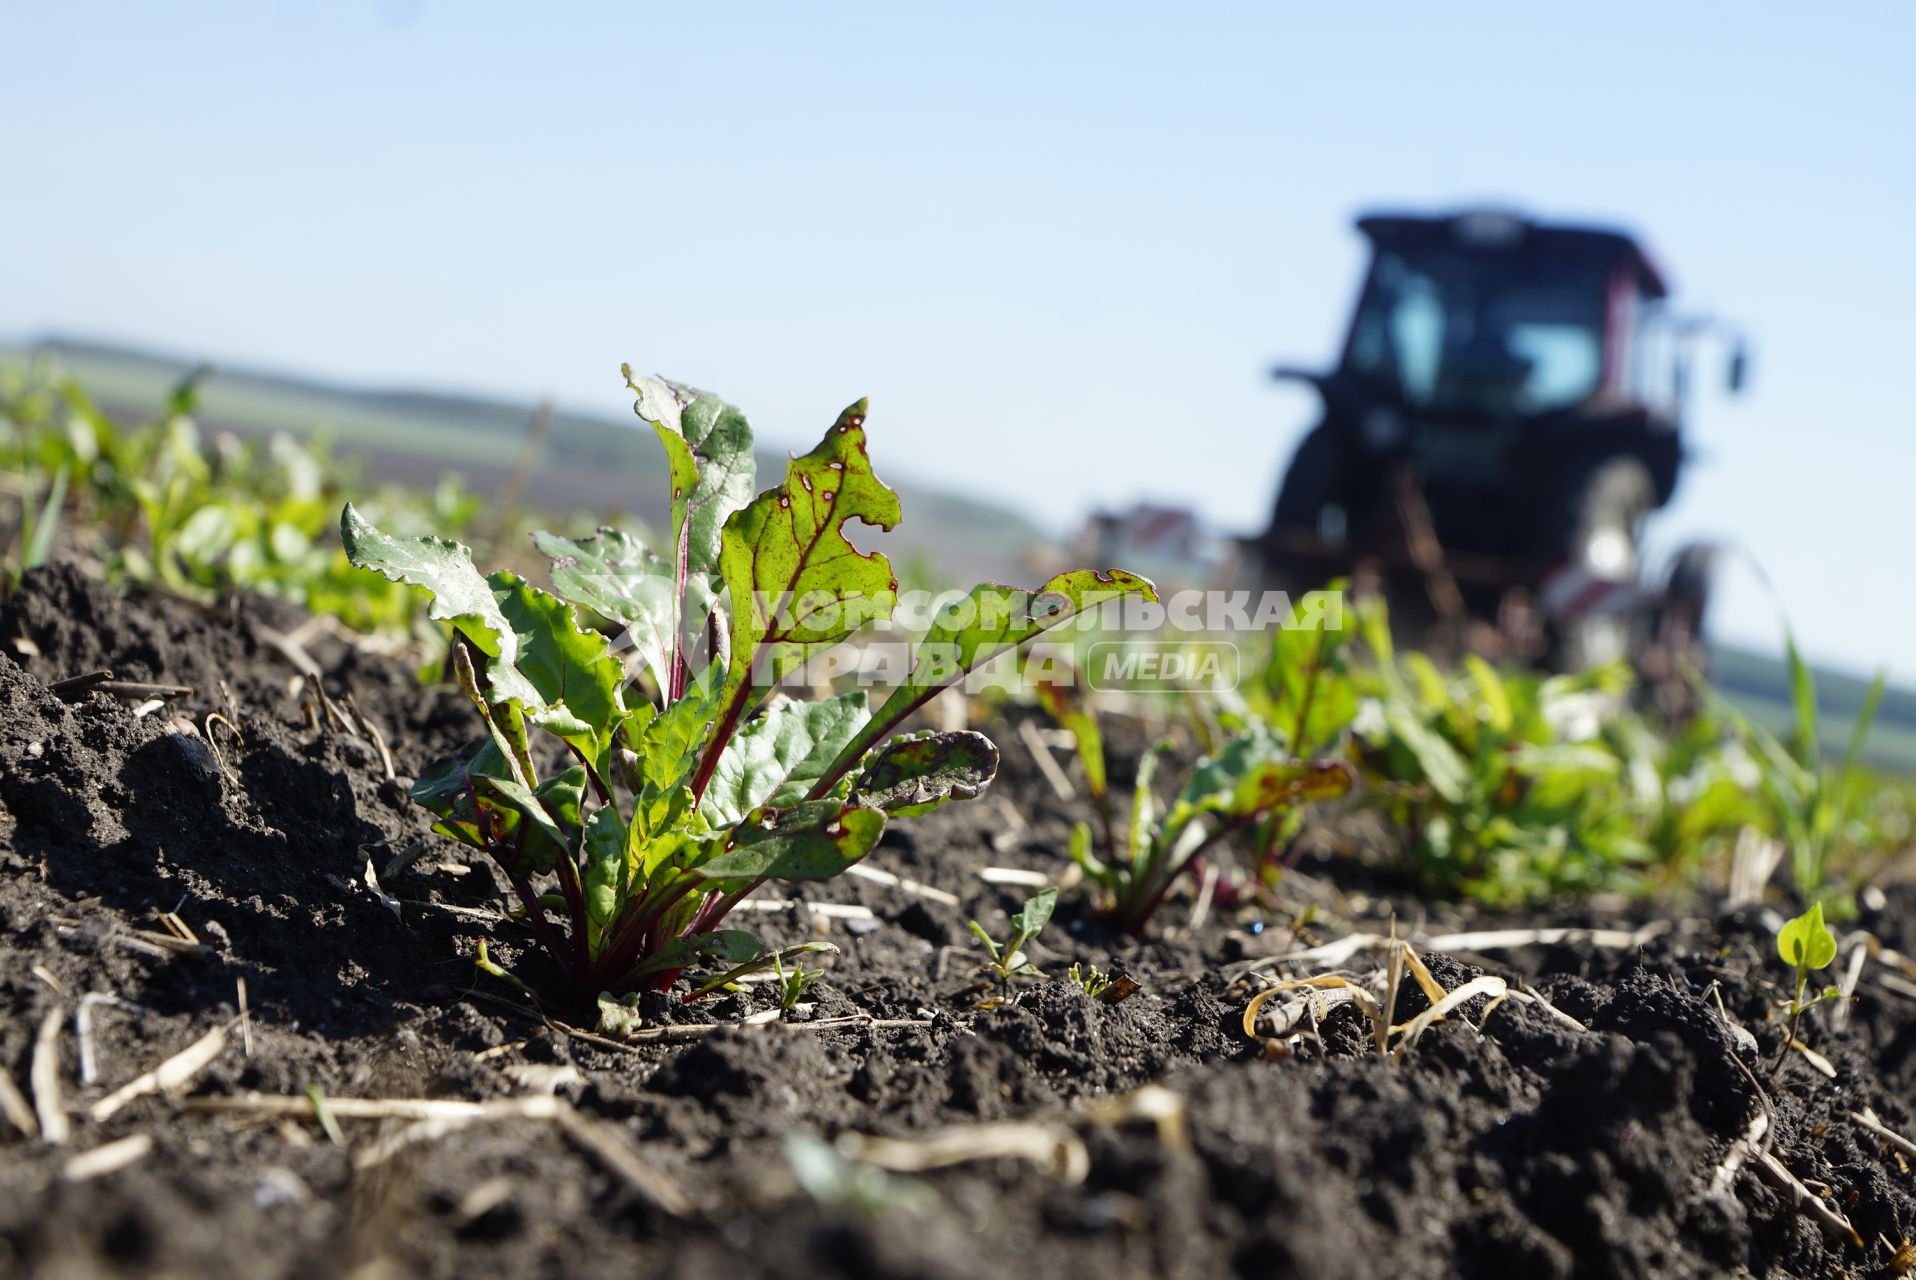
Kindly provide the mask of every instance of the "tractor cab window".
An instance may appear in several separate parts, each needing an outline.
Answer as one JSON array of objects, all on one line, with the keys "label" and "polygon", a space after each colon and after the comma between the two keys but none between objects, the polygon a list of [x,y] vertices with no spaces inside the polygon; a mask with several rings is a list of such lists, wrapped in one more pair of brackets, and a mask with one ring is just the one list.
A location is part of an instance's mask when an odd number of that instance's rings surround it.
[{"label": "tractor cab window", "polygon": [[1683,345],[1681,321],[1664,302],[1646,299],[1638,303],[1629,366],[1630,388],[1636,400],[1657,414],[1673,420],[1678,412],[1682,389]]},{"label": "tractor cab window", "polygon": [[1346,358],[1347,371],[1414,410],[1537,414],[1572,406],[1595,392],[1602,372],[1604,289],[1601,273],[1573,264],[1553,264],[1548,273],[1539,272],[1528,255],[1433,247],[1413,252],[1380,249],[1359,307]]}]

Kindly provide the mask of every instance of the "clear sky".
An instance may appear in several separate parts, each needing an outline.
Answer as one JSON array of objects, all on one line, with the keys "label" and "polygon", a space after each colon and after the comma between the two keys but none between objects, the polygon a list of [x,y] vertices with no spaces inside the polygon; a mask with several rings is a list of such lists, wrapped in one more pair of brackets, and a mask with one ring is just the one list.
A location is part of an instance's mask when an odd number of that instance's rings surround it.
[{"label": "clear sky", "polygon": [[[1264,378],[1272,362],[1331,359],[1363,259],[1350,219],[1362,207],[1515,203],[1541,214],[1618,219],[1646,233],[1688,303],[1739,319],[1755,341],[1752,392],[1728,402],[1711,368],[1692,421],[1699,462],[1657,536],[1666,545],[1705,535],[1746,547],[1773,577],[1811,651],[1916,681],[1916,608],[1907,524],[1916,478],[1910,346],[1916,283],[1916,6],[1418,4],[500,4],[433,0],[0,4],[0,337],[67,331],[351,380],[485,391],[624,414],[620,360],[716,389],[749,409],[762,437],[805,444],[851,398],[870,395],[880,468],[990,493],[1063,530],[1090,508],[1145,497],[1192,504],[1223,529],[1256,529],[1312,401]],[[1718,620],[1723,635],[1768,645],[1776,635],[1771,602],[1748,578],[1731,583]]]}]

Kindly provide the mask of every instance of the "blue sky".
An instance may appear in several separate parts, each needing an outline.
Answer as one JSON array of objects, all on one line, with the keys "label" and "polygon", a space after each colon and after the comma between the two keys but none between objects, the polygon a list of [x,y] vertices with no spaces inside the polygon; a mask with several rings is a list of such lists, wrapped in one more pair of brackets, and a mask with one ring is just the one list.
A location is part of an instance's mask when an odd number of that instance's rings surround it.
[{"label": "blue sky", "polygon": [[[1272,362],[1331,359],[1363,258],[1350,218],[1362,207],[1514,203],[1543,214],[1620,220],[1646,233],[1689,305],[1739,319],[1755,343],[1754,388],[1726,401],[1710,371],[1692,421],[1699,462],[1656,535],[1665,546],[1704,535],[1740,545],[1765,566],[1813,653],[1916,681],[1916,619],[1906,522],[1916,470],[1909,378],[1916,216],[1916,8],[1887,4],[1842,7],[1233,4],[519,5],[397,0],[167,4],[9,4],[0,45],[0,336],[78,332],[359,381],[464,388],[624,413],[620,360],[708,386],[747,407],[763,437],[806,443],[848,400],[869,394],[880,468],[994,494],[1063,529],[1092,507],[1147,496],[1194,505],[1225,529],[1256,528],[1312,401],[1264,378]],[[1766,646],[1776,637],[1773,604],[1747,575],[1728,584],[1718,630]]]}]

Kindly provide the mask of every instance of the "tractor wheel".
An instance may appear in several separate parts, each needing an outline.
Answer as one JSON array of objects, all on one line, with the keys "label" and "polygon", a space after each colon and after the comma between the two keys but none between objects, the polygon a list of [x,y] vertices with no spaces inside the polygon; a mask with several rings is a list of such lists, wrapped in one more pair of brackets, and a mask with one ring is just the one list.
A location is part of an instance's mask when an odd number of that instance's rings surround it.
[{"label": "tractor wheel", "polygon": [[1620,456],[1602,460],[1589,468],[1569,491],[1567,552],[1571,569],[1596,584],[1613,583],[1621,590],[1607,595],[1598,591],[1587,596],[1588,607],[1579,607],[1557,620],[1559,669],[1575,671],[1628,657],[1637,617],[1627,598],[1638,577],[1642,524],[1655,505],[1655,486],[1648,468],[1636,457]]},{"label": "tractor wheel", "polygon": [[1709,544],[1691,544],[1679,550],[1668,573],[1662,595],[1652,612],[1647,638],[1636,657],[1641,698],[1671,724],[1685,724],[1698,712],[1695,678],[1709,676],[1709,652],[1705,634],[1705,624],[1720,548]]},{"label": "tractor wheel", "polygon": [[1317,532],[1324,509],[1338,501],[1341,468],[1338,447],[1327,426],[1321,425],[1308,432],[1296,449],[1282,481],[1270,524],[1273,530]]},{"label": "tractor wheel", "polygon": [[1263,588],[1296,593],[1318,587],[1319,539],[1326,511],[1340,501],[1341,468],[1337,445],[1326,426],[1320,425],[1309,432],[1298,445],[1284,474],[1269,525],[1258,545]]}]

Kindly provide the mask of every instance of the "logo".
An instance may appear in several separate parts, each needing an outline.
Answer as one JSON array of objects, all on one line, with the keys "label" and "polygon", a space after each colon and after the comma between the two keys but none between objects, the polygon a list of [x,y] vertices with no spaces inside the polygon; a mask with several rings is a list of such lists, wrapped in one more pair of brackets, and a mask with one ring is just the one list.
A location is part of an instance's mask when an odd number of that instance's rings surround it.
[{"label": "logo", "polygon": [[1215,692],[1236,687],[1240,672],[1240,659],[1236,644],[1216,641],[1156,641],[1116,640],[1091,644],[1086,665],[1086,682],[1091,689],[1139,693]]}]

